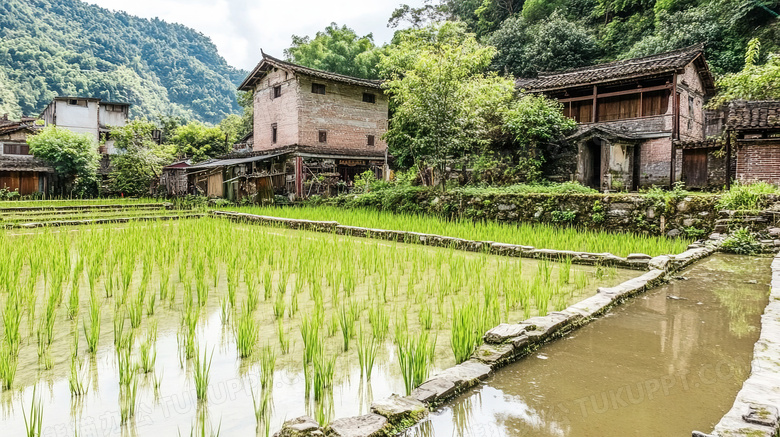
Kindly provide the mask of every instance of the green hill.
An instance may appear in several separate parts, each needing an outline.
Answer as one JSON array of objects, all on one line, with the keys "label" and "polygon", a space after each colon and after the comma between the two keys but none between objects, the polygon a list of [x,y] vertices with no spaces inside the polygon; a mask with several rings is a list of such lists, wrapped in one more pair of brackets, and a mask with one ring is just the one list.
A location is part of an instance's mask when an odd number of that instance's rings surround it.
[{"label": "green hill", "polygon": [[8,113],[16,117],[22,114],[37,115],[53,97],[60,95],[97,97],[108,100],[129,102],[134,105],[132,115],[169,115],[215,123],[227,114],[239,112],[235,87],[247,73],[229,66],[208,37],[190,28],[156,19],[149,20],[87,4],[77,0],[1,0],[0,5],[0,114]]}]

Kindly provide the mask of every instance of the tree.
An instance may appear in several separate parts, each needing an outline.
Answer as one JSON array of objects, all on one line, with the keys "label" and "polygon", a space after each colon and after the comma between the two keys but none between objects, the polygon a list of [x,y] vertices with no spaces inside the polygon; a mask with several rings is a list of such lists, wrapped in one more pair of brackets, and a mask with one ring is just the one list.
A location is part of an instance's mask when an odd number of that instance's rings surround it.
[{"label": "tree", "polygon": [[211,158],[227,153],[231,144],[228,142],[229,136],[218,127],[210,127],[198,122],[191,122],[186,125],[180,126],[172,138],[172,142],[176,147],[178,157],[190,157],[196,162]]},{"label": "tree", "polygon": [[554,12],[551,16],[533,25],[529,25],[523,17],[518,15],[505,21],[500,28],[490,38],[488,42],[496,46],[498,53],[492,64],[494,69],[508,72],[520,77],[535,77],[539,71],[555,71],[587,65],[595,61],[599,53],[596,40],[584,27],[569,21],[558,12]]},{"label": "tree", "polygon": [[317,32],[316,36],[312,39],[307,36],[300,36],[292,35],[292,46],[285,50],[285,55],[289,61],[312,68],[367,79],[375,79],[379,77],[377,67],[381,50],[375,46],[372,34],[360,37],[351,29],[346,26],[339,27],[336,23],[332,23],[322,32]]},{"label": "tree", "polygon": [[27,141],[32,155],[50,164],[64,181],[62,194],[83,197],[97,194],[97,177],[96,173],[98,161],[97,146],[92,138],[85,134],[77,134],[66,129],[53,126],[48,126],[35,135],[28,136]]},{"label": "tree", "polygon": [[710,107],[716,108],[730,101],[739,99],[752,100],[780,99],[780,56],[773,55],[763,64],[759,64],[760,54],[760,40],[752,39],[749,43],[745,58],[745,67],[739,72],[725,75],[717,81],[717,85],[720,91],[718,95],[709,102]]},{"label": "tree", "polygon": [[462,23],[446,22],[420,29],[402,32],[381,62],[382,71],[391,79],[385,85],[390,95],[394,113],[386,137],[393,153],[408,156],[421,172],[431,166],[435,168],[443,186],[452,165],[460,159],[469,156],[489,142],[487,116],[499,110],[502,102],[508,101],[512,94],[513,85],[511,80],[483,74],[495,53],[495,48],[478,44],[474,34],[467,33]]},{"label": "tree", "polygon": [[137,196],[148,195],[160,177],[162,167],[172,161],[175,150],[175,146],[157,145],[153,139],[153,131],[157,128],[156,124],[145,119],[136,119],[124,126],[113,128],[111,134],[119,153],[112,158],[112,170],[109,176],[108,185],[111,192]]},{"label": "tree", "polygon": [[505,117],[505,129],[513,136],[516,147],[516,153],[520,157],[519,164],[520,170],[528,180],[538,180],[541,176],[541,170],[544,163],[548,161],[550,149],[560,143],[566,133],[574,129],[577,124],[574,120],[563,115],[562,105],[558,102],[541,95],[527,94],[512,103]]}]

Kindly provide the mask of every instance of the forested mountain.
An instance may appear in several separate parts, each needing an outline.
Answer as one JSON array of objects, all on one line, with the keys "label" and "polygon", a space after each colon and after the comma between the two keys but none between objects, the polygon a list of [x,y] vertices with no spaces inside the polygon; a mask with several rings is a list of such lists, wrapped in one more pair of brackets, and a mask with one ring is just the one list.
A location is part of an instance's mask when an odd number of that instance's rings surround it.
[{"label": "forested mountain", "polygon": [[649,55],[680,48],[701,42],[706,43],[706,55],[712,69],[717,75],[738,71],[743,67],[747,43],[754,38],[761,39],[763,63],[769,54],[780,52],[780,0],[428,0],[421,9],[403,5],[391,16],[390,25],[407,22],[417,25],[441,19],[461,20],[482,41],[495,46],[499,50],[492,67],[497,71],[511,73],[518,77],[531,77],[542,71],[555,71],[600,62]]},{"label": "forested mountain", "polygon": [[87,4],[79,0],[1,0],[0,5],[0,113],[37,115],[52,98],[59,95],[97,97],[108,100],[133,103],[132,115],[175,116],[215,123],[220,121],[225,115],[239,111],[236,94],[236,86],[247,73],[229,66],[208,37],[188,27],[155,19],[149,20]]}]

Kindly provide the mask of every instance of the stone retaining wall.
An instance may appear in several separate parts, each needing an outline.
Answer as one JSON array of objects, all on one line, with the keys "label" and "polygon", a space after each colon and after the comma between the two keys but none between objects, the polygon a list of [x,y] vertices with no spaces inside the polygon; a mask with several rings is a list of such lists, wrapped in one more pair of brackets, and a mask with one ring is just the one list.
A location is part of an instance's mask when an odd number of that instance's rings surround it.
[{"label": "stone retaining wall", "polygon": [[188,214],[184,215],[154,216],[124,217],[119,217],[92,219],[74,220],[68,220],[37,222],[21,223],[7,224],[3,226],[7,229],[22,228],[24,229],[46,227],[77,226],[84,225],[124,223],[135,221],[159,221],[174,220],[192,218],[199,218],[206,217],[206,214]]},{"label": "stone retaining wall", "polygon": [[212,211],[212,215],[240,222],[248,222],[292,229],[325,232],[357,237],[370,238],[448,248],[474,252],[485,252],[496,255],[541,259],[559,260],[570,259],[576,264],[612,266],[629,269],[648,270],[652,258],[645,254],[632,254],[624,258],[608,253],[592,253],[562,250],[538,249],[534,247],[486,241],[469,240],[432,234],[358,227],[341,225],[334,221],[317,221],[283,218],[225,211]]},{"label": "stone retaining wall", "polygon": [[0,212],[19,212],[30,211],[83,210],[124,209],[144,208],[145,209],[172,209],[174,204],[166,202],[165,203],[121,204],[80,205],[52,206],[45,205],[34,207],[10,207],[0,208]]},{"label": "stone retaining wall", "polygon": [[[732,407],[715,427],[711,437],[730,437],[734,436],[753,437],[774,437],[778,435],[780,403],[780,254],[778,254],[772,264],[772,281],[769,302],[761,319],[761,334],[754,347],[750,376],[743,384]],[[705,437],[709,435],[694,430],[693,437]]]}]

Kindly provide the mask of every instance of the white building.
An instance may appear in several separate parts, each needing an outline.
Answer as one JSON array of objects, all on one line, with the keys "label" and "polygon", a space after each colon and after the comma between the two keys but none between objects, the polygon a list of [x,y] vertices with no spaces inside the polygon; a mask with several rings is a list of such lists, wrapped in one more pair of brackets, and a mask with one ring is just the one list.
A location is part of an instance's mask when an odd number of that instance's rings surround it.
[{"label": "white building", "polygon": [[70,130],[77,133],[90,135],[96,143],[101,145],[101,152],[111,154],[116,153],[110,136],[110,128],[115,127],[121,127],[126,125],[129,114],[130,103],[105,102],[97,98],[71,97],[57,97],[45,108],[40,117],[47,125],[53,125]]}]

